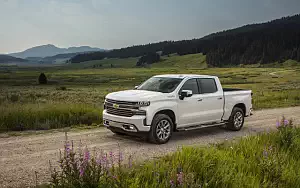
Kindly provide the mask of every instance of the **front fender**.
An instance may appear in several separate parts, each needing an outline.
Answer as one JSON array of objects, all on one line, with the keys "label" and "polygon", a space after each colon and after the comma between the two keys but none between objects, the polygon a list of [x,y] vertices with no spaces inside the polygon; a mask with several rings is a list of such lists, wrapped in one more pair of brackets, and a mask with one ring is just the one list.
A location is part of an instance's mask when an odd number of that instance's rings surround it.
[{"label": "front fender", "polygon": [[154,117],[159,111],[166,110],[172,110],[174,113],[176,118],[177,116],[177,103],[174,101],[161,101],[157,102],[151,103],[151,105],[145,109],[147,113],[146,118],[146,123],[147,125],[151,125],[152,121]]}]

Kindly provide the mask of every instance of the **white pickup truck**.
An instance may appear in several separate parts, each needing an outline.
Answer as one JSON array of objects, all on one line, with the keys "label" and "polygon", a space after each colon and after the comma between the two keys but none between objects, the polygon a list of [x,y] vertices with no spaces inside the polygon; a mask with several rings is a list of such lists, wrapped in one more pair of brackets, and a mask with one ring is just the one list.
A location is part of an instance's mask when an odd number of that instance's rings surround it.
[{"label": "white pickup truck", "polygon": [[103,122],[106,127],[116,134],[141,135],[142,133],[146,134],[149,140],[154,143],[161,144],[168,142],[174,131],[189,130],[213,126],[226,126],[229,130],[237,131],[241,129],[244,123],[244,117],[251,115],[252,107],[252,94],[251,90],[247,90],[227,88],[223,88],[217,76],[199,75],[179,75],[160,75],[154,76],[132,90],[128,90],[110,93],[105,98],[103,114]]}]

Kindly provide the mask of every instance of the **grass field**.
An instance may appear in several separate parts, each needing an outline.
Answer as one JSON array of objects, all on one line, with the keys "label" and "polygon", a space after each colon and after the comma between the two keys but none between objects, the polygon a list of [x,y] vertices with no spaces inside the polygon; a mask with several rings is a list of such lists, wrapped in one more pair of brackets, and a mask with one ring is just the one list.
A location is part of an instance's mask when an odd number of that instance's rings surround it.
[{"label": "grass field", "polygon": [[[72,125],[91,124],[100,124],[102,120],[101,114],[104,96],[109,92],[132,88],[146,79],[153,75],[171,73],[186,73],[215,75],[219,76],[224,87],[233,87],[253,90],[253,104],[255,109],[293,106],[300,105],[300,67],[295,62],[287,61],[282,66],[274,64],[276,68],[264,67],[247,67],[243,66],[235,68],[207,68],[205,57],[201,54],[194,54],[190,55],[180,56],[177,55],[163,56],[161,61],[147,68],[135,68],[137,58],[119,59],[107,59],[99,61],[94,61],[78,64],[70,64],[62,66],[38,68],[30,67],[32,68],[0,67],[0,131],[16,130],[23,129],[43,129],[58,128]],[[37,79],[41,71],[45,73],[49,82],[47,85],[37,85]]]}]

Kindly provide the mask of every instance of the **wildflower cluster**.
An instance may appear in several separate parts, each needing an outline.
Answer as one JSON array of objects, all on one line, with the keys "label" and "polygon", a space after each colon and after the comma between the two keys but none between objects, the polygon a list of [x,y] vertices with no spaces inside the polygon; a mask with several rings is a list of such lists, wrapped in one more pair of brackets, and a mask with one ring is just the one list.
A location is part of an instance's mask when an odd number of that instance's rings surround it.
[{"label": "wildflower cluster", "polygon": [[[51,178],[52,176],[51,185],[54,187],[99,187],[99,185],[107,186],[112,187],[120,187],[121,168],[123,161],[123,155],[120,151],[117,153],[110,152],[108,153],[101,152],[100,155],[93,151],[93,156],[86,146],[82,152],[80,147],[78,152],[74,150],[73,142],[66,140],[64,146],[63,152],[60,152],[59,167],[53,167],[50,163],[51,173]],[[128,166],[132,166],[132,156],[130,158]]]},{"label": "wildflower cluster", "polygon": [[277,119],[276,126],[279,131],[279,132],[278,136],[277,141],[281,147],[286,148],[286,149],[290,147],[293,141],[294,130],[292,118],[291,120],[287,120],[283,115],[282,118],[279,122]]},{"label": "wildflower cluster", "polygon": [[[52,187],[128,187],[133,186],[137,183],[141,185],[144,178],[149,178],[149,176],[144,176],[140,174],[143,178],[135,179],[136,183],[132,179],[137,171],[133,169],[133,157],[129,156],[125,162],[124,157],[122,152],[115,153],[111,151],[106,153],[102,151],[100,153],[92,152],[86,147],[82,149],[80,147],[75,151],[73,143],[66,140],[64,145],[64,149],[60,157],[58,169],[52,167],[52,178],[51,183]],[[165,185],[165,187],[190,187],[190,185],[195,185],[194,177],[192,173],[185,174],[181,165],[176,169],[171,166],[165,171],[160,168],[161,164],[160,161],[154,160],[154,164],[152,174],[152,185]]]},{"label": "wildflower cluster", "polygon": [[284,117],[286,116],[282,116],[282,119],[281,120],[277,120],[276,123],[276,128],[280,130],[280,129],[285,128],[291,128],[293,124],[293,120],[291,119],[289,120]]}]

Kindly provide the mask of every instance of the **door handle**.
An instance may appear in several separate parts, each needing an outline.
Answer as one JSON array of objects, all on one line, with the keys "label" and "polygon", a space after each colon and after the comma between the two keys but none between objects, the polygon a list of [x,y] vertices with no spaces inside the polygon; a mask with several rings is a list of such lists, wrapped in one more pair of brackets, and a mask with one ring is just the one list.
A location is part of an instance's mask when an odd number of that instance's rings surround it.
[{"label": "door handle", "polygon": [[220,100],[224,98],[220,97],[217,99]]},{"label": "door handle", "polygon": [[198,99],[198,101],[202,101],[204,99]]}]

